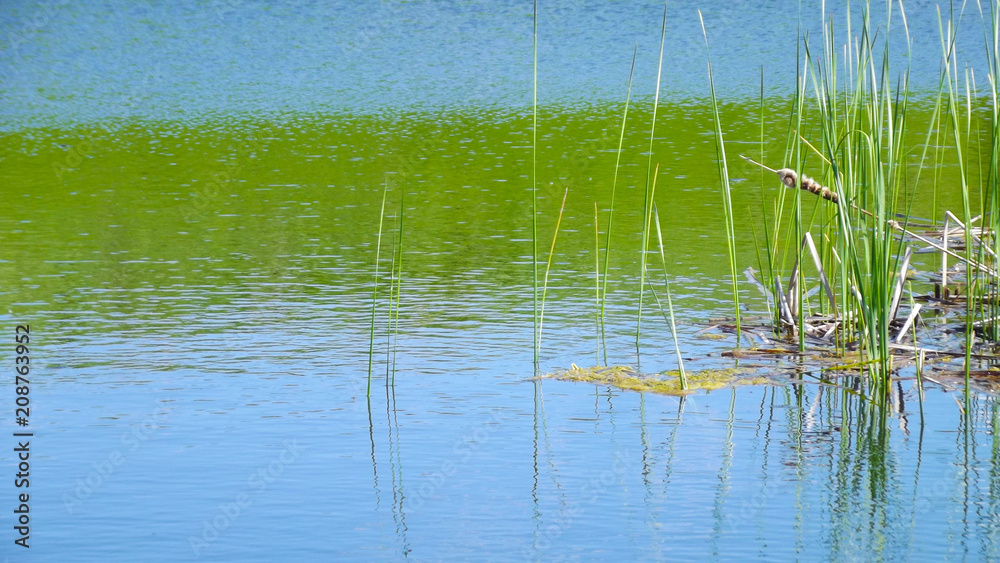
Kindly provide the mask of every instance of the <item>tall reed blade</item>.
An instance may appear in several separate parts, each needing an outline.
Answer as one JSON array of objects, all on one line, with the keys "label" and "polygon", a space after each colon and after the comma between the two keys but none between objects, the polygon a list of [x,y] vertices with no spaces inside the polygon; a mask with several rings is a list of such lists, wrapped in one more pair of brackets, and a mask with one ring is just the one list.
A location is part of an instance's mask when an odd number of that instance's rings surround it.
[{"label": "tall reed blade", "polygon": [[618,174],[620,167],[621,155],[623,151],[623,141],[626,127],[637,52],[637,45],[634,49],[628,84],[626,101],[622,119],[622,123],[614,173],[606,239],[602,287],[600,291],[600,335],[604,348],[604,364],[608,365],[607,354],[607,348],[605,332],[605,311],[609,263],[615,199]]},{"label": "tall reed blade", "polygon": [[377,307],[377,295],[379,275],[379,264],[381,243],[386,199],[388,188],[388,181],[384,185],[380,210],[378,235],[376,248],[375,267],[375,271],[373,280],[372,301],[372,308],[370,332],[370,344],[368,368],[367,395],[365,396],[370,397],[372,372],[374,351],[375,323]]},{"label": "tall reed blade", "polygon": [[[950,21],[946,31],[941,21],[940,7],[938,9],[939,28],[942,42],[944,72],[947,77],[947,102],[951,120],[951,128],[955,141],[963,207],[966,249],[966,258],[972,260],[973,244],[971,230],[971,215],[968,179],[965,160],[963,154],[962,132],[959,122],[959,113],[956,100],[960,94],[958,92],[958,72],[956,66],[954,45],[957,38]],[[970,375],[972,346],[974,339],[972,316],[973,299],[967,299],[966,314],[965,401],[968,408],[970,397]],[[970,283],[973,275],[970,269],[968,274]]]},{"label": "tall reed blade", "polygon": [[387,321],[386,332],[385,384],[386,388],[390,387],[392,364],[393,327],[396,281],[396,237],[395,233],[398,232],[398,215],[395,219],[397,225],[392,229],[393,236],[390,237],[390,262]]},{"label": "tall reed blade", "polygon": [[540,351],[546,293],[549,276],[554,255],[556,243],[560,228],[562,218],[568,193],[568,186],[565,190],[560,209],[551,245],[545,272],[541,296],[541,302],[538,327],[538,339],[536,342],[536,349]]},{"label": "tall reed blade", "polygon": [[639,302],[637,316],[636,341],[636,352],[639,353],[639,345],[641,333],[641,325],[643,302],[643,292],[645,284],[646,264],[646,254],[648,247],[649,234],[648,221],[649,212],[651,205],[650,191],[651,187],[652,159],[653,142],[655,137],[655,129],[660,89],[663,61],[667,4],[665,1],[661,31],[661,38],[656,90],[651,123],[649,148],[643,212],[644,224],[642,236],[642,246],[640,256],[640,283]]},{"label": "tall reed blade", "polygon": [[[984,212],[984,216],[989,218],[989,228],[995,234],[1000,232],[1000,103],[998,103],[998,80],[1000,80],[1000,10],[995,2],[990,2],[990,31],[987,42],[987,50],[989,66],[990,137],[990,153],[986,199],[989,203]],[[989,283],[989,318],[1000,319],[1000,298],[997,294],[996,283]],[[1000,324],[995,320],[988,323],[985,333],[994,341],[1000,340]],[[992,236],[993,256],[1000,256],[1000,236]],[[994,259],[993,263],[995,267],[998,260]]]},{"label": "tall reed blade", "polygon": [[534,359],[534,363],[537,369],[539,359],[540,325],[538,295],[537,229],[537,121],[537,93],[538,87],[537,67],[537,26],[538,2],[534,0],[533,21],[533,110],[532,133],[532,174],[531,181],[532,203],[531,207],[532,217],[532,249],[533,283]]},{"label": "tall reed blade", "polygon": [[596,354],[595,358],[598,365],[600,364],[601,330],[601,283],[600,260],[599,220],[597,203],[595,200],[594,205],[594,215],[595,219],[594,223],[595,231],[595,304]]},{"label": "tall reed blade", "polygon": [[681,387],[685,391],[688,387],[687,381],[679,344],[679,340],[677,335],[669,281],[667,273],[662,233],[661,232],[661,224],[655,202],[652,207],[654,213],[662,267],[663,271],[665,286],[665,293],[668,307],[670,327],[677,357]]},{"label": "tall reed blade", "polygon": [[727,249],[729,257],[737,338],[737,348],[739,348],[741,339],[741,324],[739,286],[737,273],[734,219],[731,200],[730,185],[720,114],[714,84],[709,43],[702,13],[698,10],[699,17],[708,54],[708,74],[715,127],[716,146],[718,157],[718,169],[722,189],[727,241]]}]

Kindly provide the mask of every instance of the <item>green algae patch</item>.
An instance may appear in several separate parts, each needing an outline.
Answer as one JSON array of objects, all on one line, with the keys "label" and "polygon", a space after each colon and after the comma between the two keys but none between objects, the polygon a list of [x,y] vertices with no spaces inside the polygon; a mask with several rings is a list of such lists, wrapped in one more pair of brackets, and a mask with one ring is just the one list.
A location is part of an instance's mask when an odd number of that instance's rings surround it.
[{"label": "green algae patch", "polygon": [[625,390],[659,393],[670,395],[685,395],[701,390],[709,391],[736,385],[771,383],[769,379],[762,377],[751,377],[752,370],[745,368],[731,368],[687,373],[688,388],[682,390],[678,370],[651,374],[643,374],[628,366],[599,366],[588,368],[580,368],[574,364],[571,369],[546,375],[543,378],[590,383],[597,385],[609,385]]},{"label": "green algae patch", "polygon": [[703,339],[710,340],[724,340],[730,337],[729,335],[717,333],[706,333],[700,334],[699,337]]}]

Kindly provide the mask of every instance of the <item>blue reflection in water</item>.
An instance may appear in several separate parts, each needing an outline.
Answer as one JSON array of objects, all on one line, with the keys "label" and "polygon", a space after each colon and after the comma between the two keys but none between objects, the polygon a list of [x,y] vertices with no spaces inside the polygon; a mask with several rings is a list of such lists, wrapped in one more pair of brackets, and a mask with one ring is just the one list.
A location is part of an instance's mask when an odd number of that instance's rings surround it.
[{"label": "blue reflection in water", "polygon": [[[0,60],[0,128],[120,118],[170,119],[192,121],[236,115],[272,115],[290,113],[386,113],[448,107],[531,107],[531,2],[466,1],[360,2],[348,1],[261,4],[220,0],[200,3],[137,4],[119,1],[109,5],[78,2],[4,3],[0,8],[0,33],[9,46]],[[697,10],[701,9],[712,42],[716,82],[723,97],[757,97],[760,67],[766,70],[769,95],[789,94],[796,78],[796,29],[812,30],[814,48],[818,49],[823,11],[836,23],[837,45],[844,42],[846,5],[810,0],[790,8],[786,2],[707,3],[685,0],[668,4],[664,99],[706,99],[705,52]],[[539,3],[539,98],[542,104],[588,104],[621,100],[633,46],[640,48],[635,77],[636,100],[653,96],[663,3],[654,1],[607,2],[592,0],[574,3]],[[906,4],[913,59],[906,60],[907,42],[897,8],[890,50],[894,68],[909,68],[912,88],[935,90],[941,53],[935,3],[911,2]],[[957,52],[985,76],[978,16],[969,9],[958,37]],[[885,22],[884,3],[872,3],[872,22]],[[861,6],[851,8],[855,33],[860,28]]]}]

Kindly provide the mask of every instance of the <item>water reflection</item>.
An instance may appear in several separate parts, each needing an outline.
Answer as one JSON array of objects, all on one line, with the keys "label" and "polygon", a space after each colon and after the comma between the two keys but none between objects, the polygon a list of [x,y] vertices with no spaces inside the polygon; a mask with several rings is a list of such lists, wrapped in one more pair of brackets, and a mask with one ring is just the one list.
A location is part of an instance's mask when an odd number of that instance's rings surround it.
[{"label": "water reflection", "polygon": [[735,416],[736,391],[734,387],[731,391],[731,396],[726,423],[726,429],[722,445],[722,462],[719,469],[718,478],[719,482],[714,497],[713,517],[714,521],[711,538],[712,555],[717,556],[719,551],[719,544],[723,531],[723,524],[727,519],[724,506],[729,496],[731,488],[730,481],[730,473],[733,462],[733,427]]},{"label": "water reflection", "polygon": [[390,467],[392,477],[393,497],[393,517],[396,523],[396,532],[401,544],[401,552],[404,557],[408,556],[411,550],[407,537],[406,513],[404,507],[405,496],[403,485],[403,468],[400,449],[399,426],[396,405],[395,386],[386,386],[386,413],[389,451]]},{"label": "water reflection", "polygon": [[[637,550],[648,555],[662,553],[683,556],[741,557],[753,553],[845,557],[866,553],[881,557],[962,555],[989,558],[997,555],[997,501],[991,496],[1000,484],[997,457],[998,406],[995,398],[977,397],[968,415],[958,414],[958,427],[914,428],[891,423],[911,414],[916,390],[895,386],[897,415],[878,408],[848,389],[819,385],[789,387],[742,388],[697,397],[695,419],[685,418],[686,397],[677,400],[674,415],[652,423],[650,406],[661,409],[676,399],[653,396],[628,396],[636,435],[612,449],[636,449],[641,455],[601,492],[606,498],[574,498],[570,487],[564,505],[589,510],[588,500],[624,519],[623,528],[642,523],[643,533],[632,529],[625,535],[644,537],[653,551]],[[590,438],[612,434],[609,445],[620,437],[612,424],[620,418],[607,393],[607,403],[596,402]],[[547,500],[533,487],[534,533],[565,519],[565,513],[540,510]],[[708,541],[703,549],[676,546],[682,530],[704,534]],[[544,428],[563,428],[567,421],[552,421],[538,408],[537,437],[544,442]],[[631,482],[639,485],[639,506],[624,509],[617,498],[637,495],[628,491]],[[953,460],[933,456],[928,468],[926,449],[930,440],[935,450],[954,449]],[[960,546],[932,539],[960,530]],[[572,453],[548,446],[543,454],[557,461]],[[547,470],[556,473],[557,462],[535,467],[535,484]],[[933,517],[939,507],[947,507],[956,517],[950,521]],[[937,408],[946,408],[951,397],[932,392]],[[536,557],[542,558],[551,542],[533,542]],[[594,469],[612,454],[595,454]],[[583,534],[573,533],[573,541],[593,542]],[[665,433],[662,441],[650,440],[652,433]],[[710,414],[718,409],[726,413],[722,420]],[[697,507],[705,500],[706,512]]]},{"label": "water reflection", "polygon": [[[398,417],[394,387],[387,384],[385,388],[385,430],[386,440],[382,448],[388,460],[393,501],[391,511],[396,536],[399,543],[399,553],[406,558],[412,550],[408,537],[407,514],[405,504],[406,496],[403,483],[403,461],[400,441]],[[373,478],[373,491],[374,511],[380,511],[382,494],[379,483],[375,425],[372,408],[372,397],[367,399],[369,430],[369,438],[371,446],[371,459]]]}]

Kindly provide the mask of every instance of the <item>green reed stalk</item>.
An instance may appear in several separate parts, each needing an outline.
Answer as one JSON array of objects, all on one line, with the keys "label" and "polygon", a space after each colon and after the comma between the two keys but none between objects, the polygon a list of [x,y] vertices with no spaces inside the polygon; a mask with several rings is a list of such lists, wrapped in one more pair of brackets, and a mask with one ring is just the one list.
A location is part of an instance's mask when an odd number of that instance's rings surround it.
[{"label": "green reed stalk", "polygon": [[661,31],[661,39],[656,91],[655,93],[650,135],[649,152],[645,185],[644,206],[643,210],[644,226],[642,237],[642,247],[640,257],[641,262],[640,269],[640,282],[639,303],[637,315],[636,342],[636,352],[639,353],[639,344],[641,333],[641,324],[643,301],[643,292],[645,284],[646,264],[646,253],[648,248],[649,234],[648,221],[644,218],[648,216],[651,205],[650,190],[652,166],[652,153],[661,82],[665,35],[667,6],[665,1]]},{"label": "green reed stalk", "polygon": [[[799,323],[797,333],[800,351],[805,351],[804,310],[804,301],[803,294],[804,276],[803,249],[801,244],[804,234],[802,215],[802,203],[801,184],[804,173],[800,173],[796,180],[793,208],[794,247],[796,254],[796,263],[799,267],[795,269],[796,279],[788,282],[794,285],[795,290],[796,316]],[[794,132],[801,130],[806,84],[806,78],[798,62],[796,68],[796,107]],[[800,137],[796,134],[794,142],[794,170],[803,170],[804,158],[802,154]],[[803,40],[807,65],[810,58],[808,50],[808,40]]]},{"label": "green reed stalk", "polygon": [[545,302],[546,298],[547,286],[557,239],[568,193],[568,188],[566,188],[563,197],[553,237],[547,262],[541,296],[541,302],[539,318],[538,337],[535,348],[540,350]]},{"label": "green reed stalk", "polygon": [[[947,127],[942,127],[941,118],[947,119],[948,116],[943,116],[940,111],[936,117],[935,127],[934,156],[934,162],[932,192],[931,217],[934,221],[938,219],[938,212],[937,208],[938,196],[938,189],[942,172],[944,169],[944,156],[945,152],[943,143],[947,143]],[[943,83],[939,84],[938,95],[938,102],[940,105],[940,100],[944,87]],[[945,75],[942,62],[942,68],[940,71],[942,82],[945,78]],[[944,135],[944,139],[942,139],[942,130]]]},{"label": "green reed stalk", "polygon": [[[988,330],[985,289],[982,273],[978,268],[967,269],[967,309],[966,322],[968,326],[977,316],[981,319],[984,332]],[[967,67],[965,73],[966,95],[966,144],[972,143],[976,150],[977,160],[975,167],[979,177],[983,179],[982,154],[982,144],[980,121],[976,120],[976,129],[975,142],[973,142],[973,99],[979,99],[979,93],[976,87],[973,70]],[[985,243],[977,245],[977,259],[979,263],[985,263],[987,247]],[[988,204],[988,195],[981,192],[986,187],[980,179],[981,213]],[[967,339],[971,333],[971,339],[967,341],[967,356],[971,358],[971,347],[975,338],[974,328],[970,332],[967,325]],[[967,237],[974,237],[971,224],[966,224]],[[969,386],[969,376],[966,375],[966,399],[968,402]],[[973,150],[969,149],[965,152],[971,160]],[[988,221],[984,217],[982,226]],[[973,163],[968,166],[972,169]],[[966,368],[967,375],[970,370]]]},{"label": "green reed stalk", "polygon": [[537,68],[537,0],[535,0],[533,14],[533,107],[532,142],[532,176],[531,180],[532,202],[532,253],[533,275],[533,304],[534,310],[533,314],[534,324],[534,363],[537,368],[539,359],[540,325],[538,297],[537,226],[537,116],[537,91],[538,87]]},{"label": "green reed stalk", "polygon": [[[986,188],[989,205],[989,226],[993,233],[1000,233],[1000,105],[998,105],[998,91],[997,80],[1000,80],[1000,15],[995,2],[990,2],[990,34],[987,40],[987,51],[990,68],[990,119],[990,155],[988,179]],[[989,315],[993,319],[1000,318],[1000,302],[998,298],[995,279],[988,283],[988,291],[991,297]],[[1000,324],[995,320],[989,323],[990,338],[995,341],[1000,339]],[[1000,256],[1000,236],[992,236],[994,256]],[[995,258],[992,264],[996,271],[997,262]]]},{"label": "green reed stalk", "polygon": [[623,149],[623,142],[627,121],[637,50],[637,45],[634,49],[628,83],[627,94],[623,115],[619,143],[614,172],[606,240],[603,274],[603,283],[600,292],[600,322],[600,339],[604,347],[604,364],[608,365],[607,354],[607,348],[605,332],[605,311],[610,250],[618,173],[620,169],[620,162]]},{"label": "green reed stalk", "polygon": [[[868,210],[871,214],[870,229],[866,229],[867,275],[860,279],[857,286],[864,303],[861,310],[866,312],[864,323],[867,333],[867,348],[877,361],[872,384],[881,405],[888,398],[891,361],[888,349],[888,330],[891,289],[894,274],[891,270],[890,259],[892,240],[891,230],[885,222],[892,219],[889,193],[891,182],[886,170],[891,174],[896,154],[893,145],[895,133],[890,93],[888,89],[887,52],[880,69],[876,69],[875,56],[868,56],[867,73],[869,77],[867,101],[863,109],[868,129],[861,130],[864,139],[858,153],[861,163],[860,185],[865,187]],[[874,50],[866,39],[865,48],[870,52]],[[867,28],[869,15],[867,9],[864,17]],[[888,156],[890,162],[883,162],[883,155]]]},{"label": "green reed stalk", "polygon": [[378,236],[377,241],[375,263],[375,272],[373,280],[372,303],[372,309],[370,333],[370,344],[368,368],[367,397],[370,397],[375,335],[375,322],[377,307],[377,294],[379,275],[379,260],[384,218],[385,205],[388,188],[388,182],[384,186],[380,211]]},{"label": "green reed stalk", "polygon": [[729,257],[737,338],[736,347],[740,348],[741,338],[741,323],[739,289],[736,262],[735,227],[731,200],[730,185],[719,107],[714,84],[709,43],[702,13],[698,10],[699,17],[708,54],[708,70],[716,137],[716,146],[718,157],[718,170],[722,186],[724,211],[727,239],[727,249]]},{"label": "green reed stalk", "polygon": [[598,206],[596,201],[594,201],[595,251],[595,319],[596,341],[596,354],[595,356],[597,364],[600,365],[601,327],[601,283],[600,260],[600,248],[599,225]]},{"label": "green reed stalk", "polygon": [[398,217],[395,217],[396,224],[392,231],[393,235],[390,239],[391,244],[390,249],[390,262],[388,304],[389,308],[388,310],[386,332],[386,343],[385,384],[386,388],[390,387],[392,364],[393,329],[394,307],[394,297],[396,282],[395,272],[396,264],[396,236],[395,234],[398,230]]},{"label": "green reed stalk", "polygon": [[[978,261],[996,270],[998,251],[1000,247],[1000,237],[987,234],[1000,232],[1000,208],[998,179],[1000,151],[1000,117],[998,105],[997,80],[1000,74],[1000,18],[995,1],[989,4],[989,27],[984,20],[984,42],[989,72],[989,144],[985,146],[980,138],[976,144],[980,163],[982,226]],[[985,281],[980,275],[981,271],[976,269],[976,292],[967,292],[969,298],[975,296],[980,305],[983,337],[991,341],[1000,340],[1000,324],[997,320],[1000,315],[1000,305],[996,287],[997,281],[987,274]],[[989,160],[984,174],[982,163],[984,149],[989,151]],[[981,128],[977,119],[977,136],[981,134]],[[972,112],[971,106],[968,114],[971,120]],[[977,90],[975,97],[978,102],[979,96]]]},{"label": "green reed stalk", "polygon": [[[762,167],[760,171],[761,201],[761,209],[763,225],[764,244],[767,260],[766,265],[758,258],[758,263],[761,270],[761,281],[765,284],[765,288],[774,288],[774,272],[775,268],[774,259],[774,249],[771,245],[771,240],[768,226],[766,205],[763,186],[765,185],[765,171]],[[764,67],[760,66],[760,75],[759,105],[760,137],[759,162],[766,162],[765,143],[765,109],[764,86]],[[769,303],[769,315],[780,315],[779,308],[775,301],[775,310],[771,312]],[[756,230],[754,230],[755,245],[759,250],[759,245],[756,240]],[[774,324],[779,325],[780,321]]]},{"label": "green reed stalk", "polygon": [[[867,364],[872,366],[870,385],[883,401],[887,398],[892,367],[889,345],[889,329],[892,299],[903,241],[895,239],[891,222],[895,219],[901,186],[905,186],[906,157],[905,138],[909,65],[892,91],[889,70],[888,21],[881,48],[877,48],[870,21],[870,9],[865,4],[860,35],[846,52],[848,80],[842,92],[837,86],[837,52],[833,44],[833,26],[824,19],[823,57],[814,57],[810,52],[808,39],[804,38],[804,69],[798,71],[794,121],[795,144],[790,150],[796,170],[803,170],[805,158],[801,144],[806,141],[798,134],[803,123],[806,81],[811,78],[822,138],[822,152],[809,145],[827,164],[823,178],[839,195],[834,214],[828,218],[835,221],[828,232],[839,249],[843,329],[841,342],[856,334]],[[805,346],[803,325],[806,309],[803,297],[801,239],[814,223],[802,214],[801,190],[796,189],[793,223],[788,231],[795,243],[799,265],[797,289],[799,322],[799,347]],[[900,12],[909,45],[909,32],[901,7]],[[907,204],[903,225],[909,221]]]},{"label": "green reed stalk", "polygon": [[[958,75],[954,45],[956,36],[950,20],[946,29],[942,22],[940,8],[938,9],[939,30],[942,42],[944,70],[947,76],[948,95],[947,100],[951,117],[952,132],[954,136],[961,184],[961,190],[963,205],[963,220],[965,224],[965,239],[966,247],[965,251],[968,259],[972,259],[973,245],[971,229],[971,213],[969,199],[969,189],[962,149],[961,132],[957,103]],[[970,398],[970,377],[972,345],[974,336],[972,321],[972,300],[969,296],[966,305],[966,326],[965,337],[966,341],[965,374],[965,399],[967,412]],[[972,274],[971,269],[967,269],[967,276],[971,279]]]},{"label": "green reed stalk", "polygon": [[[831,20],[823,26],[823,44],[824,56],[827,62],[820,83],[821,92],[830,94],[819,99],[825,101],[825,110],[829,115],[829,123],[839,123],[837,99],[838,90],[837,75],[837,51],[834,41],[835,33],[834,24]],[[824,270],[835,274],[838,265],[834,262],[834,242],[837,236],[835,215],[838,209],[821,203],[824,213],[824,236],[820,236],[818,241],[822,248],[821,252],[825,252]],[[816,151],[827,164],[825,177],[829,182],[837,173],[834,164],[838,138],[831,136],[836,134],[835,128],[822,127],[821,145],[826,156],[822,152]],[[830,310],[834,316],[838,315],[836,296],[829,304]]]},{"label": "green reed stalk", "polygon": [[665,286],[665,291],[669,314],[669,320],[671,332],[675,346],[675,352],[677,357],[681,387],[685,391],[688,387],[687,380],[682,358],[676,329],[672,299],[666,265],[663,241],[660,221],[655,202],[653,205],[653,211],[655,218],[661,263],[663,270]]}]

